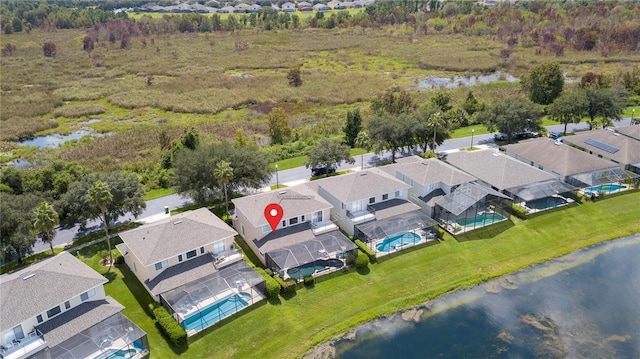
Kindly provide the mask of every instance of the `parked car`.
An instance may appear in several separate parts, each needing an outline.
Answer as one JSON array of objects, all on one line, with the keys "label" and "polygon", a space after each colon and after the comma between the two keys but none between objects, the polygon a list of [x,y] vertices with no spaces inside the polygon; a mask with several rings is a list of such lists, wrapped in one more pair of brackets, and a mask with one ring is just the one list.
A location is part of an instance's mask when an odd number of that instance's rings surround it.
[{"label": "parked car", "polygon": [[327,174],[327,172],[330,174],[335,172],[336,170],[335,168],[331,167],[328,168],[328,171],[327,170],[327,166],[325,165],[319,165],[317,166],[312,168],[311,171],[313,177],[322,175]]},{"label": "parked car", "polygon": [[532,132],[528,131],[523,133],[518,134],[518,137],[521,138],[532,138],[539,137],[539,133],[537,132]]},{"label": "parked car", "polygon": [[550,132],[549,135],[549,137],[553,139],[553,140],[557,140],[561,138],[562,136],[562,134],[557,132]]},{"label": "parked car", "polygon": [[498,141],[505,141],[509,139],[509,138],[506,134],[499,132],[495,134],[494,135],[494,139]]}]

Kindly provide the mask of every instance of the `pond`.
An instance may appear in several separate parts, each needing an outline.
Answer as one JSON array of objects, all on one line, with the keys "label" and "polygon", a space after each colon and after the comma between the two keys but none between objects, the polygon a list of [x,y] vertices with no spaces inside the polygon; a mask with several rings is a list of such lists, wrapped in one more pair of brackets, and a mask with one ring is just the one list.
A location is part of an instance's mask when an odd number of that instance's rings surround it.
[{"label": "pond", "polygon": [[460,76],[443,77],[435,76],[436,75],[429,76],[425,79],[418,82],[418,90],[429,89],[444,89],[464,87],[473,86],[479,84],[485,84],[498,81],[503,81],[514,82],[520,80],[509,73],[498,71],[492,74],[482,75]]},{"label": "pond", "polygon": [[640,358],[640,352],[640,248],[640,233],[631,236],[595,246],[546,263],[431,302],[415,309],[367,324],[334,343],[336,358],[343,359],[368,358],[460,358],[465,357],[490,358]]},{"label": "pond", "polygon": [[41,149],[58,147],[63,144],[67,142],[72,140],[76,140],[80,139],[85,136],[94,134],[95,132],[83,129],[81,130],[75,131],[67,135],[53,134],[45,136],[41,136],[26,140],[18,142],[18,145],[25,146],[38,147]]}]

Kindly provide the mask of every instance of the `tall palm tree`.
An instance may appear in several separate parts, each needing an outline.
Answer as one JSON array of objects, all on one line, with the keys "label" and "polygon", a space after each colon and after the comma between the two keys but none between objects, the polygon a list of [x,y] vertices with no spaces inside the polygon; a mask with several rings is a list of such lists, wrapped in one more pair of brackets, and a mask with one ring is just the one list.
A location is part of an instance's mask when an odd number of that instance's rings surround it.
[{"label": "tall palm tree", "polygon": [[219,161],[216,166],[214,170],[214,176],[220,185],[222,183],[224,193],[225,205],[226,212],[228,213],[227,185],[233,178],[233,169],[229,163],[223,160]]},{"label": "tall palm tree", "polygon": [[435,152],[437,144],[437,135],[439,131],[444,132],[446,131],[447,123],[446,119],[442,112],[438,111],[438,112],[431,114],[428,118],[426,124],[428,128],[433,129],[433,135],[432,150]]},{"label": "tall palm tree", "polygon": [[35,230],[38,234],[42,234],[42,238],[48,242],[50,246],[52,255],[56,255],[55,254],[52,242],[55,236],[55,228],[59,223],[59,218],[58,214],[50,204],[45,201],[33,210],[34,215],[33,226]]},{"label": "tall palm tree", "polygon": [[355,144],[359,147],[365,150],[361,154],[361,170],[363,170],[363,161],[364,153],[370,151],[372,146],[371,141],[371,140],[367,131],[365,130],[361,130],[357,135],[356,139],[355,140]]},{"label": "tall palm tree", "polygon": [[108,245],[109,257],[109,271],[111,267],[113,260],[112,261],[111,245],[109,235],[108,222],[106,212],[107,214],[107,208],[113,200],[113,196],[108,186],[100,180],[94,182],[92,186],[88,192],[88,197],[90,205],[95,206],[99,208],[101,213],[101,218],[103,222]]}]

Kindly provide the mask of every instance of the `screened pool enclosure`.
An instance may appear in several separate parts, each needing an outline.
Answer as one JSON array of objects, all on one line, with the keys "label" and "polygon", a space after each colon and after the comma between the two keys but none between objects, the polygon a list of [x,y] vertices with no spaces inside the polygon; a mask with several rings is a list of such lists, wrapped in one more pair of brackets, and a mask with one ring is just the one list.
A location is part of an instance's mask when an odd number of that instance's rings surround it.
[{"label": "screened pool enclosure", "polygon": [[385,254],[437,238],[437,222],[420,210],[414,210],[409,212],[384,219],[372,221],[367,223],[356,226],[356,237],[362,239],[368,247],[380,253]]}]

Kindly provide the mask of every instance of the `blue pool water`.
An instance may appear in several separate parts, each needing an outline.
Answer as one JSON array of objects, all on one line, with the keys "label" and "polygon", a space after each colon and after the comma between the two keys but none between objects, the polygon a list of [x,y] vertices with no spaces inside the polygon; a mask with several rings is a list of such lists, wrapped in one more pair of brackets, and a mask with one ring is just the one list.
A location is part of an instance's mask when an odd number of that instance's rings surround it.
[{"label": "blue pool water", "polygon": [[614,184],[605,184],[601,185],[592,187],[589,187],[585,189],[585,194],[595,193],[600,192],[612,193],[626,188],[624,185]]},{"label": "blue pool water", "polygon": [[504,217],[497,213],[483,213],[474,217],[460,219],[456,222],[462,226],[471,226],[475,227],[488,225],[493,223],[498,222],[504,219]]},{"label": "blue pool water", "polygon": [[286,270],[289,277],[301,280],[306,276],[311,275],[316,271],[321,271],[327,269],[327,267],[331,267],[337,269],[341,268],[345,265],[341,260],[335,259],[331,259],[327,260],[320,260],[297,267]]},{"label": "blue pool water", "polygon": [[194,329],[199,331],[215,323],[240,310],[248,305],[247,301],[252,296],[247,293],[241,293],[241,295],[234,294],[234,295],[214,304],[187,318],[181,324],[186,331]]},{"label": "blue pool water", "polygon": [[396,236],[384,239],[381,243],[376,246],[376,249],[381,252],[389,252],[395,250],[397,246],[405,244],[415,244],[419,242],[421,238],[418,234],[412,233],[405,233]]},{"label": "blue pool water", "polygon": [[539,199],[526,202],[526,206],[533,209],[539,210],[543,210],[557,207],[563,205],[567,203],[565,199],[558,197],[549,197],[547,198]]},{"label": "blue pool water", "polygon": [[108,349],[103,353],[93,359],[125,359],[132,358],[136,353],[137,355],[137,350],[133,349]]}]

